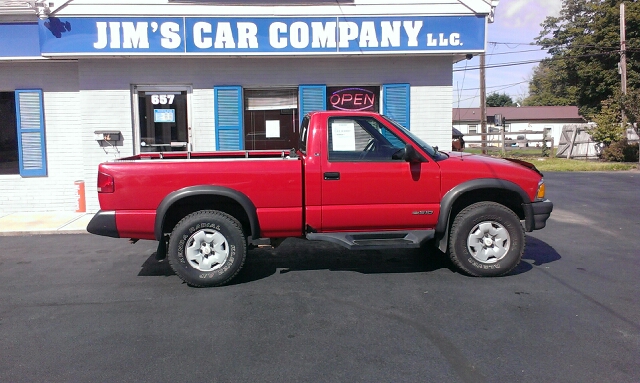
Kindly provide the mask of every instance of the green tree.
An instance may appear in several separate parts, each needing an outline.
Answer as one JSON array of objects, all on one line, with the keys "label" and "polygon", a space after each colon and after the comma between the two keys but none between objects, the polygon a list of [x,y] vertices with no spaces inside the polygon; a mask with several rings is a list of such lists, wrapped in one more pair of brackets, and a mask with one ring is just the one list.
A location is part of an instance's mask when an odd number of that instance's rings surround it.
[{"label": "green tree", "polygon": [[636,89],[629,89],[626,95],[620,97],[622,106],[623,109],[627,118],[627,122],[632,124],[636,124],[640,123],[640,88]]},{"label": "green tree", "polygon": [[609,147],[612,143],[622,140],[625,136],[625,130],[622,126],[621,122],[621,108],[617,101],[618,97],[611,97],[611,98],[602,102],[600,112],[593,116],[593,120],[596,124],[596,126],[587,130],[593,139],[593,140],[604,145],[605,148]]},{"label": "green tree", "polygon": [[[536,40],[537,44],[548,50],[551,57],[540,64],[534,71],[530,85],[530,96],[524,100],[524,105],[577,105],[582,115],[589,117],[599,112],[601,108],[601,102],[613,96],[616,89],[620,89],[620,76],[618,70],[620,51],[619,21],[621,0],[563,0],[561,14],[557,17],[547,17],[541,25],[542,29]],[[633,2],[626,0],[627,69],[628,89],[640,88],[640,2]]]},{"label": "green tree", "polygon": [[567,75],[571,72],[564,70],[557,70],[554,66],[566,64],[562,62],[555,64],[549,60],[541,62],[535,69],[529,84],[529,96],[522,101],[522,105],[527,106],[566,106],[575,104],[575,100],[576,86],[571,86]]},{"label": "green tree", "polygon": [[500,94],[495,92],[487,96],[486,102],[486,106],[491,107],[515,106],[513,100],[510,96],[505,93]]}]

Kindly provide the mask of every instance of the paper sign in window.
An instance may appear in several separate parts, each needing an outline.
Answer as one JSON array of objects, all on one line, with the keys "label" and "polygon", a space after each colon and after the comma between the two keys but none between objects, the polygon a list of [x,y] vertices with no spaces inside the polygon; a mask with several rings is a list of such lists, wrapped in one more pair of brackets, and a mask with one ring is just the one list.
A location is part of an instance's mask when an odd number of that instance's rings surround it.
[{"label": "paper sign in window", "polygon": [[355,125],[353,121],[336,121],[332,123],[332,141],[333,151],[356,151],[355,130]]},{"label": "paper sign in window", "polygon": [[266,138],[280,138],[280,121],[278,120],[266,120]]},{"label": "paper sign in window", "polygon": [[173,109],[155,109],[154,112],[154,122],[157,123],[175,123],[175,110]]}]

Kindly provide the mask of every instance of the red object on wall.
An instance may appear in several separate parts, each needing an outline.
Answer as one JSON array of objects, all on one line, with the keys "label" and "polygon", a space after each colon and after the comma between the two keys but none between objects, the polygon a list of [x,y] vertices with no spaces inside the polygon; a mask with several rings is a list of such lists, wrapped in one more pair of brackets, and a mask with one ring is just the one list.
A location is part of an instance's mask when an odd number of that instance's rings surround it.
[{"label": "red object on wall", "polygon": [[74,184],[76,192],[77,199],[76,204],[76,212],[80,212],[82,213],[86,212],[86,208],[85,187],[85,182],[81,180],[77,181],[75,181]]}]

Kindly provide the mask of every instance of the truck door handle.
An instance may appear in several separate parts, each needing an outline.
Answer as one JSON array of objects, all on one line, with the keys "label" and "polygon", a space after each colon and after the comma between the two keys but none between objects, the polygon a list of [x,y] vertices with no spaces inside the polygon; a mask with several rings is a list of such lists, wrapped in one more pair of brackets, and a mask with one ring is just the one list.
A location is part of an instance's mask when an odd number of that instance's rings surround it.
[{"label": "truck door handle", "polygon": [[325,172],[324,175],[324,180],[340,180],[340,173],[338,172]]}]

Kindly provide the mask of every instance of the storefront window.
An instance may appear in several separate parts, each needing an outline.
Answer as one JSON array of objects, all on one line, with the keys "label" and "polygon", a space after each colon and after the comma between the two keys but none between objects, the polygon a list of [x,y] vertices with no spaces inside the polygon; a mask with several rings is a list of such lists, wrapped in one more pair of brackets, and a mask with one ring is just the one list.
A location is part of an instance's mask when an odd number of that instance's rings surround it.
[{"label": "storefront window", "polygon": [[187,91],[171,91],[158,89],[160,90],[141,90],[137,91],[138,105],[139,135],[139,152],[147,152],[188,151],[189,137],[187,111]]},{"label": "storefront window", "polygon": [[15,92],[0,92],[0,174],[19,174],[19,159],[16,117]]},{"label": "storefront window", "polygon": [[298,121],[298,88],[279,88],[277,89],[260,89],[254,90],[244,89],[244,103],[245,107],[244,118],[245,150],[287,150],[297,146],[299,134]]}]

